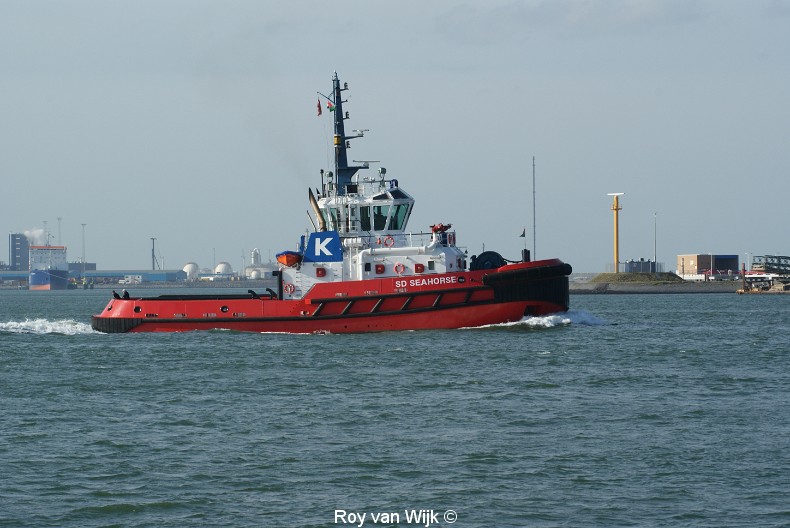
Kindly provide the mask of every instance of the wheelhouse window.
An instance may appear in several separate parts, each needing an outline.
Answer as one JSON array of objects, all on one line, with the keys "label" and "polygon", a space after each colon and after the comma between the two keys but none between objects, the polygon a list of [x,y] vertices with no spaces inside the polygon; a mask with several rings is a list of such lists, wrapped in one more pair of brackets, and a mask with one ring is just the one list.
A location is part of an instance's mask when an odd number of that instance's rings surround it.
[{"label": "wheelhouse window", "polygon": [[360,223],[362,231],[371,231],[371,225],[370,208],[366,206],[364,207],[360,207]]},{"label": "wheelhouse window", "polygon": [[332,229],[339,231],[340,229],[339,211],[333,207],[328,208],[329,214],[329,224]]},{"label": "wheelhouse window", "polygon": [[404,228],[408,217],[409,209],[409,204],[399,204],[394,206],[393,207],[394,211],[390,223],[390,229],[396,230],[400,230]]},{"label": "wheelhouse window", "polygon": [[373,210],[374,230],[386,230],[387,220],[390,210],[390,205],[384,205],[380,206],[373,206]]}]

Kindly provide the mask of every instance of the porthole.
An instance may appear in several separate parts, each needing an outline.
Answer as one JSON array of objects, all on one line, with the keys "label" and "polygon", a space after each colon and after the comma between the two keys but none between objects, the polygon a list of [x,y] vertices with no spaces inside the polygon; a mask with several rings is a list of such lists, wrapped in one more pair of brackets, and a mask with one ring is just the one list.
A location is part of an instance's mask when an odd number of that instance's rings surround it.
[{"label": "porthole", "polygon": [[229,307],[227,306],[222,306],[220,310],[222,311],[220,312],[227,313],[229,311]]},{"label": "porthole", "polygon": [[140,313],[141,311],[141,307],[139,306],[135,306],[134,311],[136,313]]}]

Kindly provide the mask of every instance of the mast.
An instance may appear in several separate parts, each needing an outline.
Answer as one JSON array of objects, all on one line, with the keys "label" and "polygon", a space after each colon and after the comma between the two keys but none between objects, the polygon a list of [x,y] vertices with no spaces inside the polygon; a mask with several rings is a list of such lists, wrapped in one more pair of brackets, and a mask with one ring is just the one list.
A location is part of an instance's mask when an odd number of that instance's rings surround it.
[{"label": "mast", "polygon": [[533,205],[532,209],[533,215],[533,242],[532,259],[535,260],[537,259],[536,248],[536,198],[535,175],[535,156],[533,156],[532,165],[532,183]]},{"label": "mast", "polygon": [[348,114],[343,112],[343,107],[342,92],[348,90],[347,83],[344,83],[342,88],[336,71],[334,72],[333,79],[333,93],[330,101],[334,106],[329,108],[334,114],[334,136],[335,158],[335,170],[337,185],[336,194],[343,195],[347,194],[347,187],[352,181],[353,176],[361,169],[368,168],[363,166],[348,166],[348,160],[347,151],[350,147],[350,140],[359,137],[363,137],[363,133],[359,131],[358,135],[346,136],[344,125],[344,120],[349,118]]},{"label": "mast", "polygon": [[609,196],[613,196],[613,202],[611,209],[614,213],[614,273],[619,273],[619,211],[623,209],[619,204],[619,197],[625,193],[608,193]]}]

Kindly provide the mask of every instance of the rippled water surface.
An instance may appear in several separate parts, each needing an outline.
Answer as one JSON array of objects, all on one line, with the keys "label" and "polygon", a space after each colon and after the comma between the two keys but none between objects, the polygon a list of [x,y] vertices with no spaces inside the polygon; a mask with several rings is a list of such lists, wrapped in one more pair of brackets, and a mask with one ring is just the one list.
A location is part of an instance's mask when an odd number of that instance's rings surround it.
[{"label": "rippled water surface", "polygon": [[[88,317],[106,304],[107,291],[36,292],[1,290],[0,295],[0,526],[351,526],[455,526],[459,527],[626,526],[786,526],[790,524],[790,298],[786,296],[686,295],[626,295],[572,296],[572,312],[479,329],[350,335],[264,335],[220,331],[177,334],[105,335],[91,332]],[[423,509],[419,522],[406,513]]]}]

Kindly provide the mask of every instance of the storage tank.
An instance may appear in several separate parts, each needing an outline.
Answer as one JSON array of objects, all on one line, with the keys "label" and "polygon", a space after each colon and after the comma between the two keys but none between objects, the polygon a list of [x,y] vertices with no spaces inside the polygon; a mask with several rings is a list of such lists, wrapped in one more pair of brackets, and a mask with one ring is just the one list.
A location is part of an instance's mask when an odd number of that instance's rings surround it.
[{"label": "storage tank", "polygon": [[214,272],[215,275],[228,275],[233,273],[230,263],[223,261],[216,265]]},{"label": "storage tank", "polygon": [[187,262],[182,269],[187,275],[187,280],[193,280],[198,278],[199,272],[199,267],[197,263],[191,262]]}]

